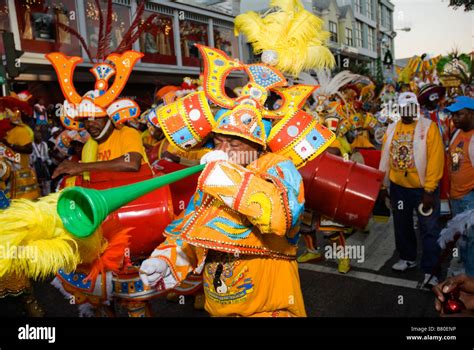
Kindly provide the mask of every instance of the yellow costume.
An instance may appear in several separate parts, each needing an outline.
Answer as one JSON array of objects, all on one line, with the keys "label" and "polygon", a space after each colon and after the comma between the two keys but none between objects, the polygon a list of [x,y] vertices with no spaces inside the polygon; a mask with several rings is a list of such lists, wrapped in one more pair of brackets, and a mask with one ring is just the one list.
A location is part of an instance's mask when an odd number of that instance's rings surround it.
[{"label": "yellow costume", "polygon": [[[40,195],[40,189],[37,182],[35,172],[29,167],[29,155],[20,153],[20,161],[18,165],[14,165],[14,170],[12,173],[11,199],[23,198],[28,199],[37,199]],[[6,139],[7,142],[14,146],[24,146],[33,143],[33,132],[27,125],[19,124],[11,130],[7,132]]]},{"label": "yellow costume", "polygon": [[[206,298],[205,309],[213,316],[306,316],[300,288],[296,256],[300,217],[304,210],[304,193],[302,179],[297,169],[324,151],[335,138],[333,133],[319,124],[314,117],[298,109],[314,88],[282,89],[287,83],[284,77],[272,67],[260,64],[245,65],[229,59],[222,51],[198,45],[204,60],[204,90],[206,94],[196,93],[156,110],[156,119],[171,144],[184,151],[202,142],[210,132],[248,140],[263,152],[267,147],[274,153],[262,153],[245,167],[227,160],[209,162],[199,179],[197,189],[188,207],[165,231],[167,238],[141,266],[145,271],[157,261],[170,267],[162,280],[165,289],[173,288],[186,279],[190,273],[203,274],[203,285]],[[302,94],[294,108],[285,107],[284,117],[276,123],[268,135],[261,117],[267,113],[262,107],[271,88],[283,95]],[[226,97],[223,91],[222,79],[233,70],[243,68],[249,75],[249,82],[243,89],[239,100]],[[227,110],[214,122],[204,96],[221,107]],[[192,108],[198,104],[203,107],[199,113]],[[272,115],[277,119],[282,116]]]},{"label": "yellow costume", "polygon": [[97,161],[107,161],[115,159],[132,152],[142,154],[142,164],[148,163],[142,140],[138,131],[127,126],[124,126],[120,129],[115,129],[106,141],[98,145],[97,157]]},{"label": "yellow costume", "polygon": [[[284,89],[288,82],[281,73],[267,64],[244,64],[230,58],[222,51],[197,45],[204,61],[203,93],[196,93],[156,110],[155,116],[150,119],[154,125],[159,125],[172,145],[184,151],[203,143],[210,132],[248,140],[262,152],[268,147],[273,153],[260,154],[256,160],[240,163],[249,164],[245,167],[226,160],[209,163],[199,178],[197,190],[188,207],[165,231],[167,238],[142,265],[144,275],[158,261],[167,265],[169,271],[162,279],[165,289],[174,288],[191,273],[203,273],[206,310],[213,316],[306,316],[299,280],[296,256],[300,217],[304,210],[304,195],[302,179],[297,169],[324,151],[335,138],[333,133],[319,124],[314,117],[300,110],[308,96],[314,91],[314,87],[301,85]],[[263,56],[279,56],[270,63],[291,74],[297,75],[302,68],[332,66],[334,60],[328,49],[322,45],[327,33],[320,31],[320,20],[305,10],[299,1],[271,1],[276,12],[262,17],[255,13],[242,14],[236,20],[236,30],[252,34],[251,40],[256,51],[264,51]],[[249,77],[249,83],[242,88],[241,96],[237,99],[230,98],[224,92],[225,78],[234,70],[244,70]],[[271,90],[283,98],[282,107],[272,113],[262,108]],[[265,34],[266,26],[261,24],[269,21],[285,30],[278,32],[278,39],[272,40]],[[297,62],[289,63],[288,58],[296,56],[285,38],[291,38],[305,57]],[[207,100],[226,110],[215,122],[208,105]],[[269,133],[266,129],[262,117],[277,120]],[[258,25],[260,32],[251,29],[252,25]],[[278,45],[278,41],[285,42],[286,46]]]},{"label": "yellow costume", "polygon": [[[296,257],[299,218],[303,208],[304,195],[301,177],[290,160],[269,152],[245,168],[228,162],[216,162],[208,165],[200,178],[197,192],[186,211],[166,229],[167,240],[157,248],[160,257],[171,266],[171,274],[164,280],[166,288],[171,288],[183,281],[190,272],[204,272],[205,309],[213,316],[258,316],[267,315],[306,316],[299,284]],[[221,181],[220,185],[209,179]]]},{"label": "yellow costume", "polygon": [[[436,124],[431,123],[428,129],[426,137],[427,150],[426,159],[426,173],[424,181],[424,187],[421,183],[416,163],[415,151],[415,131],[418,121],[409,124],[405,124],[399,121],[396,125],[390,149],[390,165],[389,178],[393,183],[406,188],[423,188],[428,191],[433,191],[437,188],[439,181],[443,175],[444,155],[444,151],[442,141],[438,130]],[[388,147],[385,145],[387,133],[384,138],[384,147]]]}]

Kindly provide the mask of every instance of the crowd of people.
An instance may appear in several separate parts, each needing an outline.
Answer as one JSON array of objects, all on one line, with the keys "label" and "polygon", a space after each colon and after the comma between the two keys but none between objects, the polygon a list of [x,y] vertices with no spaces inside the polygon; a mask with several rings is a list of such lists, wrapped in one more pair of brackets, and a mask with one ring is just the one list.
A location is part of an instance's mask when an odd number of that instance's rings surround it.
[{"label": "crowd of people", "polygon": [[[66,80],[58,80],[63,91],[69,91],[61,108],[45,107],[41,98],[32,104],[26,91],[5,98],[2,119],[9,122],[0,138],[2,169],[0,185],[4,236],[17,244],[35,241],[38,231],[73,243],[66,254],[51,244],[51,259],[43,255],[33,268],[11,261],[0,279],[0,297],[26,292],[29,315],[40,316],[43,312],[31,292],[30,278],[54,272],[57,276],[53,284],[65,294],[74,296],[97,315],[110,315],[111,288],[129,308],[129,316],[149,315],[148,305],[144,301],[167,293],[170,298],[185,291],[196,296],[196,307],[205,308],[212,316],[306,316],[297,263],[316,263],[324,259],[315,236],[320,231],[335,247],[345,247],[345,238],[356,230],[349,224],[320,214],[316,208],[305,205],[310,197],[325,195],[309,191],[299,170],[324,152],[380,170],[384,177],[374,214],[392,212],[398,261],[391,268],[401,273],[417,266],[417,226],[420,234],[422,250],[420,268],[424,275],[422,285],[436,292],[436,310],[447,312],[441,305],[456,286],[461,292],[459,298],[468,310],[474,310],[474,232],[469,220],[454,243],[461,254],[453,256],[447,279],[442,282],[441,267],[445,263],[439,242],[442,229],[449,221],[474,209],[474,100],[472,87],[460,81],[455,86],[443,87],[443,70],[424,70],[425,57],[413,57],[422,69],[401,72],[399,80],[378,87],[371,78],[346,71],[333,75],[328,67],[333,59],[328,49],[321,46],[322,63],[315,75],[301,73],[305,65],[287,67],[270,64],[264,57],[275,61],[275,54],[262,55],[265,65],[248,65],[234,60],[221,51],[198,45],[206,69],[199,79],[186,78],[181,86],[161,86],[156,89],[154,104],[143,112],[134,100],[119,97],[127,81],[116,78],[111,89],[107,85],[111,65],[98,60],[91,69],[96,79],[95,89],[81,97]],[[90,234],[77,235],[66,222],[62,225],[57,212],[58,197],[55,193],[78,184],[85,184],[98,173],[105,173],[111,182],[126,178],[132,173],[149,178],[179,169],[200,166],[205,168],[193,184],[183,206],[175,199],[187,192],[177,184],[172,199],[160,201],[163,229],[150,237],[133,235],[128,227],[104,226]],[[141,53],[123,50],[108,58],[128,77]],[[57,52],[46,55],[58,73],[73,74],[74,67],[67,56]],[[225,88],[225,79],[231,70],[245,70],[250,78],[241,87]],[[337,263],[340,274],[351,270],[350,257],[340,256]],[[307,23],[320,36],[320,22],[312,14]],[[304,236],[305,252],[297,257],[299,234]],[[31,218],[24,214],[35,207],[45,217]],[[295,75],[290,84],[280,70]],[[242,20],[237,17],[236,29],[245,31]],[[84,217],[92,214],[81,208]],[[306,13],[302,6],[297,10]]]}]

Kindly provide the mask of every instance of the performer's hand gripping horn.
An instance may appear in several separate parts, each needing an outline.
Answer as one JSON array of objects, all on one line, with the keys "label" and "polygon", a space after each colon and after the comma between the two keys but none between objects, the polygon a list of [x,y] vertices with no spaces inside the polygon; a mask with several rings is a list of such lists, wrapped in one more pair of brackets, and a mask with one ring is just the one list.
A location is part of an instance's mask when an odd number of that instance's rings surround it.
[{"label": "performer's hand gripping horn", "polygon": [[57,209],[59,215],[65,227],[69,232],[78,237],[86,237],[95,232],[99,226],[111,212],[142,196],[159,188],[185,178],[198,172],[202,171],[205,165],[194,166],[155,178],[132,184],[104,190],[99,190],[80,187],[74,187],[66,188],[61,194],[58,200]]}]

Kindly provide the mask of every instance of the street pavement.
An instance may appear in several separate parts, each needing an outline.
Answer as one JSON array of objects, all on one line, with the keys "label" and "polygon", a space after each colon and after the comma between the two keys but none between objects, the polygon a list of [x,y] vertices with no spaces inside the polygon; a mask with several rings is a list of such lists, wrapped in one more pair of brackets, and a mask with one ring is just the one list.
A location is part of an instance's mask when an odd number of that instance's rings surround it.
[{"label": "street pavement", "polygon": [[[369,226],[370,233],[357,232],[348,238],[346,244],[355,247],[364,248],[364,261],[354,261],[352,270],[344,276],[337,271],[337,265],[334,259],[314,264],[300,264],[300,280],[308,316],[315,317],[437,317],[433,305],[434,299],[431,291],[417,288],[417,284],[424,275],[416,268],[403,273],[397,273],[391,270],[391,265],[397,261],[392,223],[381,223],[371,222]],[[50,317],[77,317],[77,308],[69,302],[47,281],[35,283],[35,294]],[[207,312],[193,310],[193,297],[186,297],[183,304],[170,302],[163,298],[153,301],[153,314],[158,317],[207,317]],[[24,315],[19,298],[7,298],[0,301],[0,317],[20,317]],[[328,243],[321,236],[317,238],[319,244]],[[300,243],[300,252],[304,250],[303,239]],[[125,315],[122,310],[117,310],[119,315]]]}]

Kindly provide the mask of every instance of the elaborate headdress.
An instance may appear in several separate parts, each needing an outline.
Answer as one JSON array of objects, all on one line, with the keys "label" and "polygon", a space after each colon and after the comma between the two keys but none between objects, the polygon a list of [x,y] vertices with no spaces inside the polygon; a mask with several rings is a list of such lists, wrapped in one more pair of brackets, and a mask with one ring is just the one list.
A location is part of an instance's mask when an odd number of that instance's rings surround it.
[{"label": "elaborate headdress", "polygon": [[246,139],[262,146],[266,149],[266,135],[260,111],[254,105],[245,103],[239,105],[233,109],[223,114],[219,119],[216,126],[214,127],[213,132],[221,134],[232,135],[245,138]]},{"label": "elaborate headdress", "polygon": [[418,101],[421,105],[425,105],[428,101],[439,100],[443,98],[445,96],[446,92],[446,88],[440,85],[434,84],[427,84],[420,88],[417,96],[418,100]]},{"label": "elaborate headdress", "polygon": [[327,127],[332,131],[342,135],[351,129],[352,125],[349,118],[353,111],[341,93],[341,89],[349,83],[360,77],[360,76],[349,71],[343,71],[333,76],[328,68],[316,71],[317,76],[317,80],[309,74],[302,72],[299,76],[298,81],[310,85],[317,85],[318,87],[312,95],[315,101],[313,107]]},{"label": "elaborate headdress", "polygon": [[[204,60],[203,92],[192,94],[169,105],[157,108],[154,115],[150,113],[161,126],[170,142],[183,149],[202,144],[209,133],[213,132],[236,136],[246,139],[292,159],[297,166],[301,166],[321,153],[334,140],[334,134],[322,125],[311,115],[300,110],[307,98],[314,90],[316,86],[299,85],[288,88],[286,79],[278,70],[265,64],[244,64],[227,56],[223,51],[203,46],[197,45]],[[225,79],[234,69],[248,73],[249,81],[242,89],[241,95],[236,98],[229,97],[225,91]],[[281,96],[284,101],[277,111],[269,111],[263,107],[271,91]],[[227,111],[222,114],[216,123],[212,117],[206,98]],[[272,130],[267,132],[264,125],[264,118],[278,120]]]},{"label": "elaborate headdress", "polygon": [[398,77],[398,82],[406,84],[410,84],[412,91],[417,92],[420,87],[428,83],[438,83],[438,79],[436,69],[436,67],[441,57],[441,56],[432,57],[428,54],[424,54],[420,56],[415,56],[410,59],[405,67],[399,72]]},{"label": "elaborate headdress", "polygon": [[299,76],[299,81],[305,83],[303,84],[316,85],[320,87],[313,93],[313,97],[317,105],[321,105],[328,101],[333,96],[338,96],[342,100],[344,100],[342,95],[340,93],[340,89],[347,84],[359,77],[360,76],[349,71],[343,71],[332,77],[331,71],[327,69],[316,70],[317,80],[307,73],[302,72]]},{"label": "elaborate headdress", "polygon": [[[156,15],[151,15],[141,24],[142,18],[146,1],[142,2],[137,9],[136,15],[128,31],[124,34],[123,39],[113,53],[110,53],[110,40],[112,20],[112,0],[108,0],[106,18],[104,22],[102,11],[98,0],[95,1],[99,11],[99,35],[97,53],[94,58],[84,40],[79,33],[72,28],[61,23],[58,24],[61,29],[77,37],[84,47],[90,61],[95,63],[90,70],[96,80],[94,90],[88,91],[83,97],[78,94],[73,83],[73,74],[77,65],[84,60],[80,57],[69,57],[59,52],[50,53],[45,56],[52,64],[56,71],[61,89],[66,99],[64,103],[61,121],[65,127],[77,130],[84,126],[78,123],[81,118],[98,117],[109,117],[117,125],[140,115],[140,108],[133,100],[125,98],[118,99],[136,63],[144,54],[127,49],[138,39],[143,30],[153,21]],[[113,83],[109,87],[109,80],[115,75]]]},{"label": "elaborate headdress", "polygon": [[468,86],[472,84],[474,75],[474,67],[471,56],[467,54],[461,54],[455,51],[441,58],[437,64],[437,72],[444,87],[460,87],[461,85]]},{"label": "elaborate headdress", "polygon": [[281,71],[296,77],[301,71],[310,69],[331,68],[336,64],[334,58],[330,51],[324,44],[329,37],[329,33],[323,30],[323,21],[305,9],[299,0],[271,0],[270,9],[262,15],[251,11],[240,15],[235,18],[235,34],[243,33],[251,44],[256,54],[262,54],[262,62],[274,66]]}]

